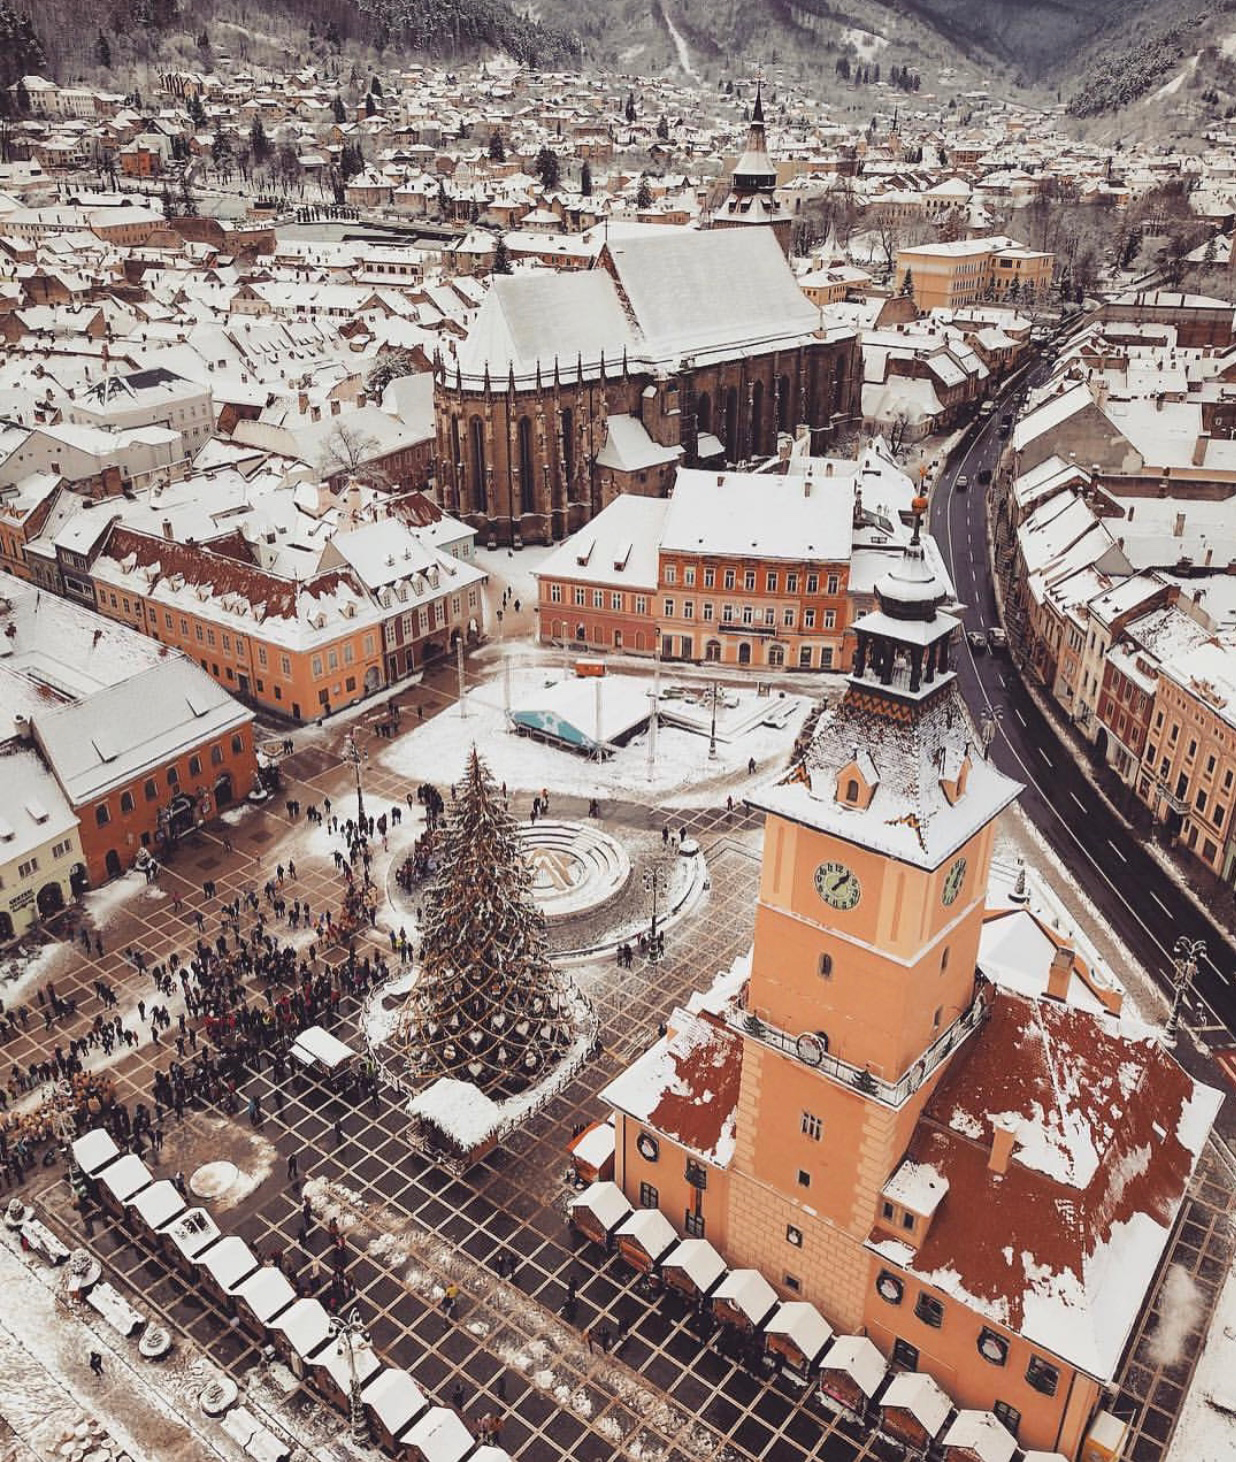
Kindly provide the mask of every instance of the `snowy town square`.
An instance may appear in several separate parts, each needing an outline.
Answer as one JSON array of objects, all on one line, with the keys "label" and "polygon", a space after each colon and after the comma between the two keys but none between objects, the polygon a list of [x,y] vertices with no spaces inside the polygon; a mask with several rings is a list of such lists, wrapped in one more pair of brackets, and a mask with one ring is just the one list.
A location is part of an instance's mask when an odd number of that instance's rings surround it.
[{"label": "snowy town square", "polygon": [[0,1462],[1236,1462],[1236,5],[1179,0],[245,0],[0,0]]}]

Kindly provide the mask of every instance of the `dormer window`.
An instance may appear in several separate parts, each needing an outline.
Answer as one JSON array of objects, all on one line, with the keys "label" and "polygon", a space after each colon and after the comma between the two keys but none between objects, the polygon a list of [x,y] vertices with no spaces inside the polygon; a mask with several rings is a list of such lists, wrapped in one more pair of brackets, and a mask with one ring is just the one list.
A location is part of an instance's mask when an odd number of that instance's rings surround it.
[{"label": "dormer window", "polygon": [[858,780],[855,778],[849,778],[846,783],[845,800],[851,803],[858,803],[860,796],[860,789]]}]

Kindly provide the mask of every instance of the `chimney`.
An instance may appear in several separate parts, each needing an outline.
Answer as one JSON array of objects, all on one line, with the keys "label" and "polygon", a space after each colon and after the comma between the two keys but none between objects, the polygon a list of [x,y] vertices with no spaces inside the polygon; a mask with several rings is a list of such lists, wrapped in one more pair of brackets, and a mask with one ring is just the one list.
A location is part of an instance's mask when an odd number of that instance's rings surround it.
[{"label": "chimney", "polygon": [[161,526],[163,537],[168,540],[172,540],[174,538],[172,521],[169,517],[162,520]]},{"label": "chimney", "polygon": [[332,399],[330,403],[330,414],[333,416],[337,416],[340,414],[341,404],[338,399]]},{"label": "chimney", "polygon": [[1064,944],[1055,948],[1049,969],[1046,996],[1051,999],[1066,1002],[1073,969],[1074,951],[1070,945]]},{"label": "chimney", "polygon": [[367,396],[365,392],[361,391],[357,393],[356,400],[356,404],[357,408],[362,408],[366,406],[367,402]]},{"label": "chimney", "polygon": [[1199,467],[1204,464],[1211,434],[1204,432],[1199,434],[1196,440],[1192,456],[1192,465]]},{"label": "chimney", "polygon": [[306,392],[300,392],[298,395],[298,410],[301,415],[308,413],[309,399]]},{"label": "chimney", "polygon": [[1173,532],[1173,536],[1177,538],[1183,537],[1186,523],[1186,514],[1183,512],[1178,512],[1175,516]]},{"label": "chimney", "polygon": [[1002,1176],[1007,1172],[1016,1142],[1016,1136],[1013,1130],[998,1126],[993,1126],[991,1147],[988,1162],[988,1170],[994,1174]]}]

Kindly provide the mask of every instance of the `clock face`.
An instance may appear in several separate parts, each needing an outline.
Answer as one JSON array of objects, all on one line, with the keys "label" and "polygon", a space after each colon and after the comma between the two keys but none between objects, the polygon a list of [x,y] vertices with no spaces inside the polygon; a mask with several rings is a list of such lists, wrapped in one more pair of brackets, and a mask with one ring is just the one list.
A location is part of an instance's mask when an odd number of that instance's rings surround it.
[{"label": "clock face", "polygon": [[853,909],[859,903],[861,896],[861,884],[856,874],[842,863],[830,861],[822,864],[816,869],[814,880],[816,891],[823,900],[832,907],[841,911]]},{"label": "clock face", "polygon": [[945,906],[951,906],[959,895],[963,887],[967,870],[967,860],[963,857],[958,857],[948,870],[942,890],[942,901]]}]

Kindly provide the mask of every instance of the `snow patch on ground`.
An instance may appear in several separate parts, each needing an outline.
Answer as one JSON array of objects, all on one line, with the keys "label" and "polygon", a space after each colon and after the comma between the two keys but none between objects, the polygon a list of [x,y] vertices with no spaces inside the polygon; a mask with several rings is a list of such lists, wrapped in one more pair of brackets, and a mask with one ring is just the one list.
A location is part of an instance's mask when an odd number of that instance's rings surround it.
[{"label": "snow patch on ground", "polygon": [[21,949],[8,954],[0,964],[0,1003],[9,1008],[14,1008],[27,1000],[36,988],[50,979],[55,983],[55,977],[65,968],[73,951],[73,945],[56,942],[29,949]]},{"label": "snow patch on ground", "polygon": [[1212,1318],[1207,1338],[1178,1418],[1166,1462],[1230,1462],[1236,1454],[1236,1329],[1236,1269],[1229,1272]]},{"label": "snow patch on ground", "polygon": [[672,18],[663,5],[661,12],[675,48],[679,66],[688,76],[698,79],[698,73],[692,64],[688,47],[685,39],[674,24]]},{"label": "snow patch on ground", "polygon": [[1161,1290],[1159,1323],[1150,1340],[1149,1357],[1158,1365],[1165,1368],[1173,1366],[1183,1359],[1185,1343],[1197,1328],[1203,1307],[1203,1297],[1193,1276],[1181,1265],[1175,1264],[1169,1270]]},{"label": "snow patch on ground", "polygon": [[[731,741],[718,741],[716,758],[710,758],[708,737],[674,727],[658,727],[655,764],[649,777],[647,732],[640,733],[605,762],[591,761],[578,754],[509,731],[506,720],[502,671],[466,692],[466,717],[454,706],[391,745],[379,755],[385,769],[411,781],[455,782],[461,775],[473,743],[482,748],[493,777],[514,789],[550,788],[562,794],[627,801],[643,795],[668,807],[695,806],[724,799],[724,784],[745,771],[749,758],[755,759],[761,777],[788,760],[798,730],[810,709],[808,698],[801,698],[786,727],[761,726]],[[523,666],[510,670],[512,704],[526,702],[536,691],[565,678],[562,669]],[[782,702],[769,700],[770,712]]]},{"label": "snow patch on ground", "polygon": [[843,31],[840,37],[841,44],[853,46],[861,59],[866,62],[874,61],[889,44],[887,38],[858,28],[851,27]]},{"label": "snow patch on ground", "polygon": [[151,897],[167,897],[153,884],[148,884],[144,874],[135,869],[96,889],[89,891],[83,896],[83,903],[97,927],[105,927],[112,916],[133,898],[143,893]]}]

